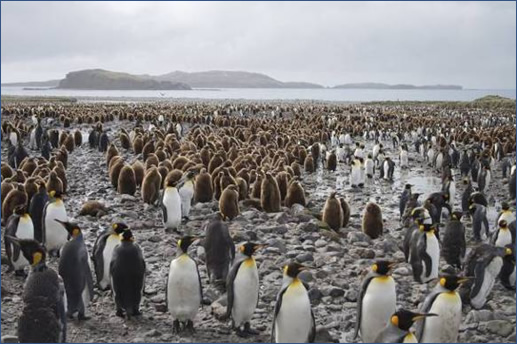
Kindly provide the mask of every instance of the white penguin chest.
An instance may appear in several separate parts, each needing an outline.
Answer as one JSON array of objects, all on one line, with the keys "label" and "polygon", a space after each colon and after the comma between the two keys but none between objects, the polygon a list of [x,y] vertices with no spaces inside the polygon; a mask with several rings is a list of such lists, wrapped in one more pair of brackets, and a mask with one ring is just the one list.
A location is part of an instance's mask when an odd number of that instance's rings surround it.
[{"label": "white penguin chest", "polygon": [[59,223],[54,220],[58,219],[62,221],[68,221],[66,210],[62,201],[59,200],[51,203],[47,206],[45,222],[45,243],[48,250],[59,249],[63,244],[67,242],[68,233],[64,227]]},{"label": "white penguin chest", "polygon": [[174,226],[178,226],[181,221],[181,199],[178,190],[175,188],[169,187],[163,192],[165,192],[163,200],[163,203],[167,211],[167,220],[166,225]]},{"label": "white penguin chest", "polygon": [[167,292],[167,300],[168,308],[174,318],[181,321],[192,320],[195,316],[201,303],[200,287],[199,282],[199,277],[195,263],[188,255],[183,254],[171,262],[168,279]]},{"label": "white penguin chest", "polygon": [[[423,281],[433,279],[438,277],[438,267],[439,263],[440,251],[439,243],[434,233],[426,232],[426,252],[431,259],[431,271],[429,277],[423,279]],[[425,263],[424,268],[425,273],[424,278],[428,272],[426,271]]]},{"label": "white penguin chest", "polygon": [[234,299],[233,302],[232,316],[237,327],[243,322],[251,320],[257,304],[259,289],[259,279],[258,272],[255,261],[251,258],[249,258],[242,262],[240,267],[233,282]]},{"label": "white penguin chest", "polygon": [[482,308],[486,301],[487,296],[488,296],[492,289],[496,279],[499,274],[503,264],[503,261],[501,257],[496,257],[485,267],[485,271],[482,282],[480,281],[478,276],[476,276],[476,283],[481,282],[481,287],[477,295],[471,295],[471,305],[476,309]]},{"label": "white penguin chest", "polygon": [[110,265],[113,254],[115,248],[120,242],[119,235],[113,234],[106,239],[106,243],[103,252],[103,277],[101,282],[103,288],[110,284]]},{"label": "white penguin chest", "polygon": [[512,238],[511,233],[509,229],[504,229],[500,228],[498,231],[497,240],[496,238],[495,246],[500,247],[504,247],[507,245],[512,243]]},{"label": "white penguin chest", "polygon": [[426,318],[421,341],[427,343],[433,342],[442,343],[452,343],[457,342],[457,338],[462,316],[462,302],[458,292],[444,292],[436,297],[428,313],[438,314],[438,316]]},{"label": "white penguin chest", "polygon": [[386,326],[391,316],[396,310],[396,292],[395,283],[392,277],[388,276],[381,277],[376,277],[371,280],[365,292],[362,302],[362,313],[360,321],[361,338],[363,342],[373,342],[377,336]]},{"label": "white penguin chest", "polygon": [[29,215],[25,215],[20,217],[16,233],[16,237],[22,239],[34,239],[34,228],[32,220]]},{"label": "white penguin chest", "polygon": [[300,343],[307,342],[310,331],[312,326],[311,309],[310,301],[306,290],[301,281],[296,280],[289,285],[282,297],[282,303],[276,319],[275,328],[275,338],[277,343]]}]

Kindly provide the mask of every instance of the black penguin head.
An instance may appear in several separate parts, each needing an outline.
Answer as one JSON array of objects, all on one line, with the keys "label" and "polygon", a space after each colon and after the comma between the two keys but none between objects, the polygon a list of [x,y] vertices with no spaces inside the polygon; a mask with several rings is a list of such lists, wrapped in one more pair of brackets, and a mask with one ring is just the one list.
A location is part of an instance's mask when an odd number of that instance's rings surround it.
[{"label": "black penguin head", "polygon": [[192,170],[190,171],[188,171],[185,177],[187,179],[185,180],[190,180],[194,179],[197,173],[195,172],[197,171]]},{"label": "black penguin head", "polygon": [[10,236],[6,236],[13,244],[19,246],[21,251],[23,255],[29,262],[33,267],[39,264],[44,264],[46,257],[46,252],[45,247],[35,240],[29,239],[20,239]]},{"label": "black penguin head", "polygon": [[121,241],[126,242],[132,242],[134,241],[134,237],[130,229],[127,229],[123,231]]},{"label": "black penguin head", "polygon": [[372,265],[371,270],[373,271],[380,275],[387,275],[391,269],[396,263],[385,260],[378,260]]},{"label": "black penguin head", "polygon": [[257,244],[249,242],[246,243],[239,247],[239,249],[241,253],[249,257],[250,257],[259,249],[267,245],[263,244]]},{"label": "black penguin head", "polygon": [[406,190],[410,190],[413,185],[409,184],[405,184],[405,188]]},{"label": "black penguin head", "polygon": [[199,239],[198,237],[189,236],[185,236],[178,240],[178,246],[181,250],[183,253],[187,253],[188,249],[192,243]]},{"label": "black penguin head", "polygon": [[500,220],[498,224],[499,226],[499,228],[506,228],[508,224],[507,225],[507,221],[503,220]]},{"label": "black penguin head", "polygon": [[284,275],[288,275],[287,276],[292,278],[296,278],[301,271],[307,270],[307,267],[304,266],[296,262],[291,262],[291,263],[285,266],[284,267],[283,272],[284,270]]},{"label": "black penguin head", "polygon": [[52,190],[49,192],[49,196],[52,198],[57,199],[61,199],[62,197],[62,192],[58,190]]},{"label": "black penguin head", "polygon": [[67,231],[72,238],[75,238],[81,234],[81,230],[78,225],[77,223],[68,222],[62,221],[58,219],[55,219],[55,221],[61,224]]},{"label": "black penguin head", "polygon": [[463,215],[463,212],[459,211],[455,211],[451,213],[451,220],[458,221],[460,221]]},{"label": "black penguin head", "polygon": [[127,229],[130,228],[124,223],[114,223],[112,226],[113,230],[115,233],[120,235],[121,234]]},{"label": "black penguin head", "polygon": [[456,290],[461,284],[469,280],[469,278],[456,276],[457,275],[444,275],[440,277],[439,282],[440,286],[449,290],[452,291]]},{"label": "black penguin head", "polygon": [[510,208],[509,204],[506,202],[502,202],[502,210],[504,211],[508,211]]},{"label": "black penguin head", "polygon": [[24,204],[16,206],[13,210],[14,214],[22,216],[23,215],[26,213],[26,205]]},{"label": "black penguin head", "polygon": [[437,314],[428,313],[428,314],[415,313],[404,309],[400,309],[395,313],[391,316],[390,321],[392,325],[404,331],[409,331],[414,322],[422,319],[426,317],[437,316]]},{"label": "black penguin head", "polygon": [[370,153],[367,155],[368,159],[372,159],[372,154]]}]

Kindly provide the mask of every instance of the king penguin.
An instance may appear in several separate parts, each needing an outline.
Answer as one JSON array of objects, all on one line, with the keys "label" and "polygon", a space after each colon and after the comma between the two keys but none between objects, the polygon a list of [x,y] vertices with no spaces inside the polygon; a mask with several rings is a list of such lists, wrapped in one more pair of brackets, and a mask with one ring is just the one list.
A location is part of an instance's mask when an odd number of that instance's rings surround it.
[{"label": "king penguin", "polygon": [[440,253],[440,248],[438,240],[435,234],[436,229],[436,224],[429,225],[424,224],[423,229],[413,241],[411,246],[410,257],[410,261],[413,271],[413,275],[416,281],[422,283],[426,283],[429,281],[438,277],[438,272]]},{"label": "king penguin", "polygon": [[83,236],[80,227],[75,223],[67,222],[56,220],[64,227],[69,234],[71,238],[62,248],[61,255],[59,262],[59,274],[63,279],[65,288],[67,303],[67,316],[71,318],[77,311],[79,320],[87,320],[86,310],[93,297],[93,280],[90,268],[89,257]]},{"label": "king penguin", "polygon": [[186,175],[184,184],[179,189],[179,193],[181,200],[181,210],[182,216],[185,220],[189,220],[190,209],[195,192],[194,188],[195,178],[196,175],[194,171],[189,171]]},{"label": "king penguin", "polygon": [[181,202],[181,198],[177,186],[177,182],[170,178],[167,182],[162,194],[161,204],[163,216],[163,221],[166,231],[171,230],[175,230],[177,231],[181,223],[182,215]]},{"label": "king penguin", "polygon": [[307,290],[302,282],[298,277],[299,272],[308,269],[300,264],[293,262],[284,267],[283,280],[282,286],[276,300],[272,330],[271,342],[280,343],[310,343],[314,342],[316,329],[314,316],[311,307],[310,301]]},{"label": "king penguin", "polygon": [[25,211],[25,205],[20,205],[15,207],[13,215],[10,216],[7,222],[4,237],[4,241],[6,253],[9,263],[9,272],[14,270],[16,275],[25,276],[24,268],[29,265],[29,263],[20,250],[19,245],[14,244],[9,238],[14,237],[21,239],[34,239],[34,228],[33,223],[29,215]]},{"label": "king penguin", "polygon": [[115,247],[110,265],[111,284],[116,307],[116,315],[120,317],[124,317],[124,311],[129,319],[132,316],[137,316],[141,314],[139,308],[145,285],[145,276],[146,264],[140,247],[134,243],[134,238],[131,230],[127,229],[121,234],[121,243]]},{"label": "king penguin", "polygon": [[508,202],[502,202],[501,205],[502,208],[500,213],[499,213],[497,218],[496,225],[497,226],[501,220],[504,220],[509,224],[515,221],[516,221],[516,217],[515,213],[513,213],[509,206]]},{"label": "king penguin", "polygon": [[410,329],[414,322],[429,317],[436,316],[436,314],[424,314],[414,313],[408,310],[400,309],[392,315],[387,326],[380,332],[373,342],[382,343],[416,343],[418,342],[414,334],[410,330]]},{"label": "king penguin", "polygon": [[60,248],[67,242],[68,234],[65,228],[55,220],[58,220],[66,222],[68,219],[67,214],[61,193],[51,189],[49,193],[50,198],[46,204],[43,213],[42,231],[43,235],[43,243],[50,254],[55,253],[58,257]]},{"label": "king penguin", "polygon": [[[253,255],[256,251],[265,245],[262,245],[248,242],[238,248],[241,255],[233,265],[227,279],[227,318],[231,316],[232,320],[232,326],[236,331],[237,335],[244,337],[248,335],[255,335],[259,333],[251,329],[250,322],[258,303],[259,289],[259,278],[257,266]],[[244,329],[240,328],[244,325]]]},{"label": "king penguin", "polygon": [[506,221],[504,220],[500,220],[498,225],[498,229],[492,234],[491,241],[492,244],[497,247],[504,247],[510,244],[515,244],[515,238],[513,237],[511,232]]},{"label": "king penguin", "polygon": [[468,278],[464,278],[453,275],[445,275],[440,277],[439,281],[433,290],[428,294],[420,308],[420,312],[437,314],[437,316],[428,319],[424,318],[421,322],[418,323],[416,335],[419,343],[456,343],[458,338],[458,333],[462,318],[462,302],[461,298],[456,290],[460,285],[468,280]]},{"label": "king penguin", "polygon": [[178,242],[177,257],[171,261],[167,282],[166,297],[167,308],[173,318],[173,332],[180,333],[182,323],[185,330],[193,331],[193,321],[200,307],[203,298],[201,281],[197,264],[188,254],[188,249],[191,244],[199,238],[188,236],[184,236]]},{"label": "king penguin", "polygon": [[350,183],[353,189],[357,187],[362,183],[361,178],[361,173],[362,165],[359,159],[357,158],[352,161],[351,168],[350,179]]},{"label": "king penguin", "polygon": [[222,215],[218,212],[213,219],[206,225],[205,232],[205,237],[203,245],[205,251],[207,272],[209,283],[220,284],[222,283],[223,288],[227,278],[230,267],[233,263],[235,256],[235,245],[229,233],[228,225],[222,221]]},{"label": "king penguin", "polygon": [[481,309],[485,304],[499,274],[503,265],[503,258],[506,252],[506,249],[487,244],[480,244],[471,250],[467,257],[465,265],[465,275],[470,276],[474,276],[474,278],[463,284],[460,290],[460,294],[464,303],[469,303],[475,309]]},{"label": "king penguin", "polygon": [[388,324],[390,317],[396,310],[396,287],[394,279],[388,274],[395,263],[383,260],[378,260],[372,266],[371,270],[365,278],[363,279],[357,303],[357,318],[355,327],[354,338],[355,340],[360,330],[362,342],[373,342],[381,330]]},{"label": "king penguin", "polygon": [[503,258],[503,265],[500,274],[500,280],[502,285],[506,288],[512,290],[516,290],[516,265],[515,248],[512,244],[506,246],[505,250],[505,254]]},{"label": "king penguin", "polygon": [[13,243],[17,246],[31,266],[31,271],[25,283],[23,290],[23,306],[20,317],[18,319],[18,342],[25,343],[46,342],[50,343],[55,342],[66,342],[66,321],[64,287],[63,282],[57,273],[46,265],[46,251],[42,245],[35,240],[25,239],[10,238]]},{"label": "king penguin", "polygon": [[412,191],[411,189],[413,185],[409,184],[406,184],[404,188],[404,190],[401,196],[399,203],[399,208],[400,218],[401,220],[404,213],[405,213],[406,205],[410,198],[412,193]]},{"label": "king penguin", "polygon": [[466,250],[465,227],[461,221],[462,216],[462,212],[456,211],[451,214],[451,217],[445,228],[445,232],[442,245],[442,255],[445,261],[449,264],[460,269],[462,268],[462,262],[465,256]]},{"label": "king penguin", "polygon": [[38,184],[38,191],[31,199],[29,207],[29,214],[33,222],[34,228],[34,239],[41,243],[43,239],[42,227],[43,217],[45,206],[49,199],[45,184],[42,180]]},{"label": "king penguin", "polygon": [[[487,216],[487,208],[483,205],[475,203],[469,206],[469,210],[472,216],[472,225],[474,240],[478,242],[482,240],[485,235],[488,236],[489,234],[489,226]],[[482,231],[482,227],[484,227],[484,231]]]},{"label": "king penguin", "polygon": [[120,243],[121,239],[120,235],[128,228],[126,224],[122,223],[114,223],[111,230],[103,233],[98,236],[93,248],[92,260],[94,263],[95,271],[98,285],[100,289],[105,290],[109,288],[111,284],[110,273],[110,265],[115,247]]}]

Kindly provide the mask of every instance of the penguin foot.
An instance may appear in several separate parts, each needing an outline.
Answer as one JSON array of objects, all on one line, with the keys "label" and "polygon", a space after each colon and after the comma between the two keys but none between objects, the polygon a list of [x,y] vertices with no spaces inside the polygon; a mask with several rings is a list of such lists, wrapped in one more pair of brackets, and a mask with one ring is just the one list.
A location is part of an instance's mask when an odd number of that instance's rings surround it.
[{"label": "penguin foot", "polygon": [[116,316],[124,318],[124,313],[122,309],[117,309],[116,314]]},{"label": "penguin foot", "polygon": [[16,270],[15,272],[15,276],[22,277],[26,278],[28,274],[22,269],[23,270]]},{"label": "penguin foot", "polygon": [[246,338],[250,335],[249,334],[247,331],[243,330],[241,330],[238,326],[236,329],[235,327],[235,332],[237,336],[244,338]]},{"label": "penguin foot", "polygon": [[82,321],[83,320],[88,320],[92,318],[90,316],[86,316],[83,312],[83,314],[79,313],[78,316],[78,320]]},{"label": "penguin foot", "polygon": [[179,320],[175,320],[173,321],[172,332],[175,334],[179,334],[181,331],[180,323]]},{"label": "penguin foot", "polygon": [[185,326],[185,330],[191,334],[193,334],[195,331],[194,327],[193,322],[192,320],[188,320]]},{"label": "penguin foot", "polygon": [[258,335],[260,332],[256,330],[251,329],[251,327],[249,322],[245,323],[244,327],[244,331],[249,334],[252,335]]}]

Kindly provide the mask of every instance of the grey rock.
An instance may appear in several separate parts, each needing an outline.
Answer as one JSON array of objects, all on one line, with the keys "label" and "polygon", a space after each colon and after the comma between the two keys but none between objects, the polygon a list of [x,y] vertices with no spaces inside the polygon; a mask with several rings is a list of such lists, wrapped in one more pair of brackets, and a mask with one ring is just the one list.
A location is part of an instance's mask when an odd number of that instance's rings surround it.
[{"label": "grey rock", "polygon": [[343,289],[336,287],[332,287],[329,293],[329,296],[334,297],[340,297],[344,295],[345,295],[345,291]]},{"label": "grey rock", "polygon": [[358,243],[361,242],[365,242],[369,244],[373,243],[372,242],[372,239],[365,234],[361,232],[349,232],[347,239],[350,244]]},{"label": "grey rock", "polygon": [[321,291],[317,288],[311,288],[308,293],[309,297],[310,300],[313,301],[318,301],[318,302],[322,299],[323,295]]},{"label": "grey rock", "polygon": [[352,302],[356,302],[357,300],[358,295],[357,291],[353,290],[348,290],[345,295],[345,299],[348,301]]},{"label": "grey rock", "polygon": [[308,222],[306,223],[302,223],[300,224],[296,227],[298,231],[307,232],[317,232],[319,231],[319,227],[316,223],[312,222]]},{"label": "grey rock", "polygon": [[320,239],[316,241],[314,245],[315,245],[316,249],[317,248],[325,247],[328,244],[327,241]]},{"label": "grey rock", "polygon": [[144,337],[157,337],[161,335],[161,334],[158,330],[154,329],[153,329],[149,331],[145,333],[144,332]]},{"label": "grey rock", "polygon": [[486,325],[487,330],[492,333],[498,335],[502,337],[506,337],[510,335],[515,329],[515,325],[508,321],[502,320],[491,320],[493,321],[489,321]]},{"label": "grey rock", "polygon": [[307,262],[310,261],[314,261],[314,258],[312,254],[310,253],[303,253],[296,256],[296,260],[301,263]]}]

